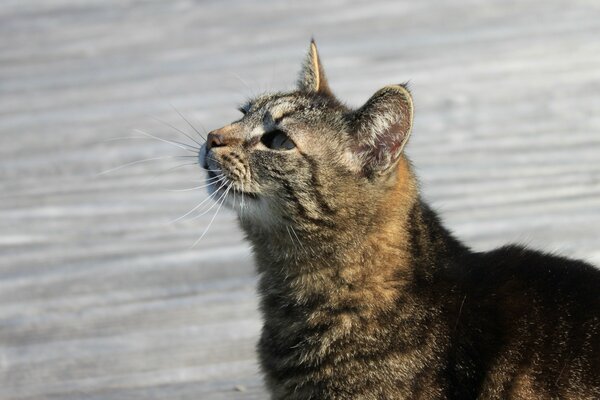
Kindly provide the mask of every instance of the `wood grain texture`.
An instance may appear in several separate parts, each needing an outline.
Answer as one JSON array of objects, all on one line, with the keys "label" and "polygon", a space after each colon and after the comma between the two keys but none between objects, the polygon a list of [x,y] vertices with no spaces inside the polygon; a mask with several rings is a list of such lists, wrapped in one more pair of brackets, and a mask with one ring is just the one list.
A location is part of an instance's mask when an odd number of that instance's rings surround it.
[{"label": "wood grain texture", "polygon": [[194,164],[171,169],[194,159],[162,159],[134,164],[104,175],[98,173],[140,159],[192,154],[162,142],[142,139],[109,140],[119,137],[140,135],[131,132],[135,127],[168,139],[192,142],[154,117],[195,135],[171,104],[201,131],[216,128],[238,117],[235,107],[253,93],[291,87],[312,34],[316,37],[333,91],[357,107],[382,85],[409,81],[415,98],[415,128],[406,150],[415,164],[425,194],[453,230],[476,249],[488,249],[510,240],[600,263],[600,40],[600,7],[596,2],[467,1],[452,5],[430,0],[415,2],[305,1],[301,3],[223,1],[7,0],[0,5],[0,399],[258,399],[266,397],[258,372],[254,347],[260,327],[251,256],[231,213],[221,210],[207,236],[191,248],[213,216],[212,211],[199,218],[171,223],[205,198],[204,191],[173,192],[168,190],[197,186],[203,177]]}]

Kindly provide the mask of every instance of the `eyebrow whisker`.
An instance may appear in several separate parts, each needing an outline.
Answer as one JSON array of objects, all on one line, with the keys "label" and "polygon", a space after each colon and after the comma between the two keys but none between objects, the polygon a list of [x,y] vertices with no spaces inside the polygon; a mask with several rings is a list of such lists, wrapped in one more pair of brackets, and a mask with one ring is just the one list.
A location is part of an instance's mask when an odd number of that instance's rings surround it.
[{"label": "eyebrow whisker", "polygon": [[[193,129],[202,139],[206,140],[206,137],[201,134],[185,117],[173,104],[169,102],[169,103],[176,113]],[[204,132],[205,131],[207,130],[203,128]]]},{"label": "eyebrow whisker", "polygon": [[[175,130],[176,131],[182,134],[191,140],[199,146],[201,147],[203,145],[200,143],[187,133],[171,124],[156,117],[152,116],[149,117],[160,123]],[[204,139],[202,136],[201,137]]]},{"label": "eyebrow whisker", "polygon": [[159,137],[146,132],[139,129],[134,129],[134,132],[136,132],[154,139],[173,145],[182,149],[185,150],[193,152],[197,152],[201,149],[192,145],[177,141],[173,141],[162,138]]}]

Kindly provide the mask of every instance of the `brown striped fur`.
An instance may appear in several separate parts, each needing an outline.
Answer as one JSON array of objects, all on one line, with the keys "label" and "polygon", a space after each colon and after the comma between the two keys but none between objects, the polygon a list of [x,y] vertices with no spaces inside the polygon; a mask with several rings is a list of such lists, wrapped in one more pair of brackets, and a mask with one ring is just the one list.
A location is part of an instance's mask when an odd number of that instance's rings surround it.
[{"label": "brown striped fur", "polygon": [[[443,227],[433,210],[420,198],[416,176],[402,150],[410,135],[413,107],[409,91],[401,84],[381,89],[362,107],[354,111],[335,99],[329,87],[314,42],[311,46],[295,91],[261,95],[242,106],[243,118],[211,134],[199,157],[211,178],[224,177],[210,187],[238,212],[241,226],[252,245],[260,278],[259,287],[264,325],[258,348],[261,365],[272,399],[300,400],[317,399],[600,399],[600,271],[582,262],[536,252],[517,246],[508,246],[486,253],[472,252]],[[275,147],[273,143],[294,143],[287,147]]]}]

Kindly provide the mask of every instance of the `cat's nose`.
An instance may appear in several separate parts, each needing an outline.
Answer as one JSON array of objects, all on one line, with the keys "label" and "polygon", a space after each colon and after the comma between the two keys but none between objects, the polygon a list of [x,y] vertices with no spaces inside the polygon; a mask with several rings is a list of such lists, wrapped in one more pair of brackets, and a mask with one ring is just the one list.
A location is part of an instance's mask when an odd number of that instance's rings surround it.
[{"label": "cat's nose", "polygon": [[209,150],[214,147],[219,147],[224,146],[227,144],[223,135],[222,134],[214,133],[212,133],[212,132],[208,134],[207,139],[207,150]]}]

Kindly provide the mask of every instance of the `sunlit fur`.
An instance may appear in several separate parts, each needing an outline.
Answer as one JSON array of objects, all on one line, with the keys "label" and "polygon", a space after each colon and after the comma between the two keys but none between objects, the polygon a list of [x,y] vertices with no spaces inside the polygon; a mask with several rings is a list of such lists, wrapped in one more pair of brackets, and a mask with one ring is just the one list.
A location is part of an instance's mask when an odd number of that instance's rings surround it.
[{"label": "sunlit fur", "polygon": [[[273,399],[522,399],[541,398],[600,399],[600,272],[585,263],[509,246],[486,253],[474,253],[453,237],[419,195],[417,181],[403,152],[412,124],[412,97],[403,85],[386,86],[355,111],[342,104],[331,93],[313,42],[294,92],[261,95],[244,105],[241,119],[210,133],[220,138],[209,150],[205,145],[200,152],[200,165],[227,178],[219,193],[238,214],[241,226],[253,248],[257,267],[264,325],[258,350],[265,381]],[[261,141],[262,135],[276,128],[285,131],[297,146],[289,150],[269,149]],[[222,182],[211,185],[213,193]]]}]

